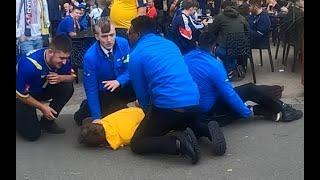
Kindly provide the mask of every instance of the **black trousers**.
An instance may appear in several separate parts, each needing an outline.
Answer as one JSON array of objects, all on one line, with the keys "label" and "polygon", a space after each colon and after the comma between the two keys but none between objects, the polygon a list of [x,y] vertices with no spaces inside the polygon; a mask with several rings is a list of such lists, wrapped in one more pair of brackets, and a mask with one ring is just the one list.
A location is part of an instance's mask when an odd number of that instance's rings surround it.
[{"label": "black trousers", "polygon": [[[24,103],[20,100],[16,98],[16,129],[22,136],[28,140],[32,141],[36,140],[40,137],[41,133],[40,123],[37,116],[36,112],[36,108]],[[40,101],[44,101],[47,100],[52,99],[49,106],[54,109],[57,113],[56,117],[58,116],[62,109],[72,96],[74,91],[72,81],[67,83],[62,83],[54,85],[48,85],[44,92],[40,94],[36,94],[30,95],[34,98]],[[47,123],[53,123],[53,121],[47,120],[46,124]]]},{"label": "black trousers", "polygon": [[[110,93],[104,92],[99,91],[99,98],[101,111],[102,117],[103,117],[116,111],[126,108],[128,103],[136,100],[136,97],[133,89],[131,85],[128,85],[122,88],[117,88],[114,92]],[[80,109],[82,115],[81,117],[82,121],[83,119],[91,116],[90,110],[89,107],[87,100],[82,101],[82,106]]]},{"label": "black trousers", "polygon": [[177,135],[176,133],[168,133],[175,130],[180,131],[185,130],[188,126],[197,134],[197,132],[205,132],[209,133],[208,128],[206,123],[203,124],[199,121],[195,121],[195,114],[192,110],[192,108],[184,112],[180,112],[170,109],[165,109],[159,108],[152,106],[148,112],[145,112],[146,115],[136,130],[131,140],[130,145],[132,151],[138,154],[155,153],[166,154],[170,154],[175,155],[179,153],[176,145]]},{"label": "black trousers", "polygon": [[[234,88],[236,92],[244,102],[249,101],[256,103],[260,106],[271,112],[277,113],[281,111],[283,102],[279,99],[282,95],[273,94],[273,92],[278,93],[281,87],[276,85],[272,86],[266,85],[256,85],[252,83],[248,83]],[[222,126],[229,124],[233,121],[237,119],[242,118],[223,100],[218,98],[216,104],[208,114],[201,114],[201,121],[207,121],[214,120],[218,122]]]}]

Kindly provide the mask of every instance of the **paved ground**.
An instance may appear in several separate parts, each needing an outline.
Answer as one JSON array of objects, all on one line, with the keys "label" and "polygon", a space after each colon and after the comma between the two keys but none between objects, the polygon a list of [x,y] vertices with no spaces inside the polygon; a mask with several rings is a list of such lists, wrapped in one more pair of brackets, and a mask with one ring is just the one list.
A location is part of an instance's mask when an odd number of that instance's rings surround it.
[{"label": "paved ground", "polygon": [[[76,139],[78,130],[72,119],[72,115],[78,107],[84,95],[81,85],[76,84],[74,95],[63,111],[58,123],[67,129],[66,134],[60,135],[45,134],[36,142],[25,142],[17,133],[16,138],[16,176],[18,180],[28,179],[51,180],[70,180],[141,179],[151,179],[155,180],[162,179],[191,179],[238,180],[270,180],[274,179],[285,180],[299,180],[304,179],[304,119],[289,123],[275,123],[259,119],[246,122],[238,122],[223,128],[226,137],[228,148],[226,154],[221,157],[212,156],[207,139],[200,139],[201,151],[201,161],[196,165],[190,165],[189,161],[180,157],[164,155],[157,155],[141,156],[133,154],[128,147],[115,151],[104,148],[86,148],[77,144]],[[300,82],[300,71],[298,67],[296,73],[289,72],[291,68],[292,54],[289,58],[288,70],[280,64],[280,60],[275,60],[275,72],[271,73],[266,51],[264,55],[264,67],[259,66],[259,54],[255,51],[254,56],[256,64],[257,84],[275,84],[284,85],[283,101],[293,104],[298,109],[304,110],[304,89]],[[249,69],[246,79],[235,84],[242,84],[253,80]]]}]

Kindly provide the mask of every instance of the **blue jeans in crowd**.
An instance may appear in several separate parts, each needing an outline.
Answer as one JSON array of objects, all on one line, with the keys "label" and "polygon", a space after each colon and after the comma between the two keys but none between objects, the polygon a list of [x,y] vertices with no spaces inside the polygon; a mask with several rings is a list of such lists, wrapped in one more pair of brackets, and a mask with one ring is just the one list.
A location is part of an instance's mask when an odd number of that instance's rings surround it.
[{"label": "blue jeans in crowd", "polygon": [[43,47],[43,43],[42,38],[37,38],[39,39],[31,40],[26,40],[22,42],[19,42],[20,48],[20,55],[28,53],[28,52],[33,50],[42,48]]},{"label": "blue jeans in crowd", "polygon": [[215,55],[220,58],[223,62],[225,68],[228,74],[231,71],[235,70],[237,65],[237,61],[236,59],[228,58],[226,55],[226,49],[224,47],[218,46],[215,52]]}]

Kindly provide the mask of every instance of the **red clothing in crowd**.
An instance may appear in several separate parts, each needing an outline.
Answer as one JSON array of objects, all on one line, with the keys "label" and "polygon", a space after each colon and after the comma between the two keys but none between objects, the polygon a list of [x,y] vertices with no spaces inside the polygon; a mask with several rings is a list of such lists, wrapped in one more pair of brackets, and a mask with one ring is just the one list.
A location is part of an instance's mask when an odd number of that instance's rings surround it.
[{"label": "red clothing in crowd", "polygon": [[147,16],[148,16],[153,19],[155,19],[157,16],[157,11],[155,7],[154,6],[152,7],[147,7]]}]

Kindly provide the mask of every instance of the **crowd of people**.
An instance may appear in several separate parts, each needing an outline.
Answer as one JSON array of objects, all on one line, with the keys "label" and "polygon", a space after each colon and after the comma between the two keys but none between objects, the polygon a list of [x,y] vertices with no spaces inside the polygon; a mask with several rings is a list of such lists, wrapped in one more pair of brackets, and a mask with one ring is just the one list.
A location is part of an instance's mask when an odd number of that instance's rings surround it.
[{"label": "crowd of people", "polygon": [[[95,1],[86,2],[73,0],[69,2],[60,2],[47,0],[37,1],[42,3],[34,5],[27,1],[17,1],[17,40],[20,51],[17,57],[16,78],[16,129],[26,140],[33,141],[38,140],[43,131],[59,135],[67,131],[56,123],[59,113],[73,95],[73,81],[77,75],[73,69],[70,59],[72,48],[72,39],[78,32],[92,30],[97,41],[83,55],[83,87],[86,95],[74,115],[74,121],[80,127],[79,142],[91,146],[109,145],[113,150],[128,144],[134,153],[141,154],[157,153],[177,155],[182,154],[190,158],[193,164],[197,163],[200,157],[200,149],[197,138],[206,137],[211,142],[214,155],[222,156],[226,151],[227,144],[221,127],[239,119],[247,120],[257,116],[262,116],[266,119],[277,122],[288,122],[300,119],[303,115],[302,111],[296,109],[280,100],[284,88],[278,85],[257,85],[250,83],[233,88],[230,81],[239,60],[226,57],[225,33],[249,31],[253,44],[267,37],[271,24],[268,11],[279,13],[285,12],[286,3],[269,0],[265,10],[262,0],[251,0],[238,4],[232,1],[198,1],[194,0],[154,1],[132,0],[128,1],[118,0],[106,3],[103,8]],[[205,9],[211,9],[212,21],[211,23]],[[47,46],[42,45],[46,35],[50,36]],[[42,112],[40,121],[37,116],[36,109]],[[249,106],[246,101],[252,101],[257,105]],[[127,107],[129,103],[133,103],[135,107]],[[202,11],[196,12],[200,6]]]}]

